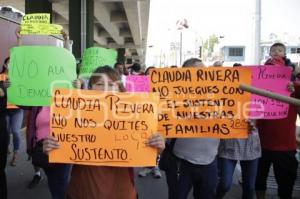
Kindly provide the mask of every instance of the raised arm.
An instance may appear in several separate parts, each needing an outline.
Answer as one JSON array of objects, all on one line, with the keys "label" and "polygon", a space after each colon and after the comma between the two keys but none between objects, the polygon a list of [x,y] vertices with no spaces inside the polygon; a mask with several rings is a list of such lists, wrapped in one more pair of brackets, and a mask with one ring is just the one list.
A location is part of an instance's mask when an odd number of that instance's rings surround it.
[{"label": "raised arm", "polygon": [[22,37],[20,33],[21,32],[21,28],[22,27],[18,26],[15,32],[15,33],[17,40],[17,46],[21,46],[22,44],[22,38],[20,37]]},{"label": "raised arm", "polygon": [[61,32],[62,35],[64,40],[64,48],[70,51],[71,49],[69,37],[67,33],[66,34],[65,30],[62,29]]}]

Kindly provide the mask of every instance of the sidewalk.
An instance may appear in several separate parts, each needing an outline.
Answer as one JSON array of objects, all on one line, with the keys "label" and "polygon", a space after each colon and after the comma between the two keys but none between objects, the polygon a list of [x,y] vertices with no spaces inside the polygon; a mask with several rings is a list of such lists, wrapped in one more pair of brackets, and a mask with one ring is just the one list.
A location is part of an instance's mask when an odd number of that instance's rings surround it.
[{"label": "sidewalk", "polygon": [[[30,190],[26,188],[27,184],[29,183],[33,176],[33,168],[30,161],[27,161],[27,155],[25,152],[25,145],[24,137],[23,135],[22,144],[22,151],[16,167],[9,166],[9,162],[11,158],[11,155],[9,155],[7,168],[8,188],[9,195],[8,199],[52,199],[48,190],[46,177],[43,172],[44,180],[35,188]],[[167,199],[167,188],[166,181],[164,176],[160,179],[154,179],[151,175],[143,178],[136,177],[135,183],[139,195],[139,199]],[[241,187],[237,181],[237,176],[234,179],[234,184],[232,187],[230,192],[226,195],[226,199],[241,199]],[[267,199],[276,199],[276,189],[269,189],[267,193],[268,195]],[[300,190],[294,193],[295,199],[300,197]],[[300,179],[298,179],[298,185],[300,188]],[[194,198],[191,195],[189,198],[190,199]],[[140,169],[136,169],[136,172]]]}]

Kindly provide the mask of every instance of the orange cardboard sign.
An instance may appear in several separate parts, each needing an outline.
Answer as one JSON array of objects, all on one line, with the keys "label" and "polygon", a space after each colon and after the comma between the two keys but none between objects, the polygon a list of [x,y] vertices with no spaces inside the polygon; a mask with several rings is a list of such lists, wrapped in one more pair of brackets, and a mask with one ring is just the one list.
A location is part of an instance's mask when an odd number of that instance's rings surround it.
[{"label": "orange cardboard sign", "polygon": [[186,137],[201,137],[224,138],[246,138],[248,135],[248,125],[246,121],[248,114],[246,110],[250,101],[250,94],[238,89],[240,82],[250,84],[251,80],[251,69],[244,67],[239,68],[219,67],[218,68],[212,67],[206,68],[202,66],[197,68],[182,68],[176,69],[172,68],[164,69],[154,69],[150,71],[150,87],[152,92],[159,92],[161,101],[160,102],[159,125],[158,129],[167,137],[185,138]]},{"label": "orange cardboard sign", "polygon": [[156,162],[157,150],[150,147],[145,146],[145,142],[153,133],[157,132],[157,106],[159,99],[158,95],[151,93],[121,93],[103,92],[87,90],[79,90],[57,89],[53,91],[51,107],[50,124],[50,132],[59,142],[60,148],[49,153],[49,162],[65,163],[89,165],[117,166],[124,167],[156,166]]}]

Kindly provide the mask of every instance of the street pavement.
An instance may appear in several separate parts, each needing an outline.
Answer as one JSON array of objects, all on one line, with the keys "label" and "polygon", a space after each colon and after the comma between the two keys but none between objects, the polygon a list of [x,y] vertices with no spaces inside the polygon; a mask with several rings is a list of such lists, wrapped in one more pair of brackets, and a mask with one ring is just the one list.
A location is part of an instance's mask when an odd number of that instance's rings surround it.
[{"label": "street pavement", "polygon": [[[43,179],[34,189],[30,189],[26,188],[27,184],[29,183],[32,178],[34,173],[33,168],[30,161],[27,160],[27,155],[25,152],[25,147],[24,134],[22,134],[23,138],[20,156],[17,163],[17,166],[13,167],[9,165],[11,158],[11,153],[8,157],[7,173],[8,183],[8,199],[51,199],[51,197],[47,185],[47,181],[46,177],[44,173],[42,173]],[[141,169],[139,168],[135,169],[136,176],[136,180],[135,182],[137,191],[139,195],[139,199],[167,199],[167,187],[165,177],[158,179],[153,178],[151,175],[143,178],[137,177],[137,172]],[[241,198],[241,187],[237,181],[237,172],[235,172],[234,182],[233,186],[228,194],[226,195],[225,199],[237,199]],[[277,198],[275,189],[269,189],[267,199],[273,199]],[[300,190],[294,193],[294,198],[300,198]],[[190,193],[189,199],[193,198]]]}]

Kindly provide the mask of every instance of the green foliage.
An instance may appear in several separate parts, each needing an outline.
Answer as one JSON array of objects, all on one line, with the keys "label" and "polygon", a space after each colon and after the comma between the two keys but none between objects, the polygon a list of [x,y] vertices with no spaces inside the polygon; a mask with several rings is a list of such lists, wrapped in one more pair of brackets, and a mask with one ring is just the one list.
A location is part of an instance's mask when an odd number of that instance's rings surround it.
[{"label": "green foliage", "polygon": [[204,42],[203,47],[205,50],[211,53],[213,51],[215,44],[218,44],[219,42],[219,41],[218,37],[214,34],[212,35],[210,35],[208,39]]}]

